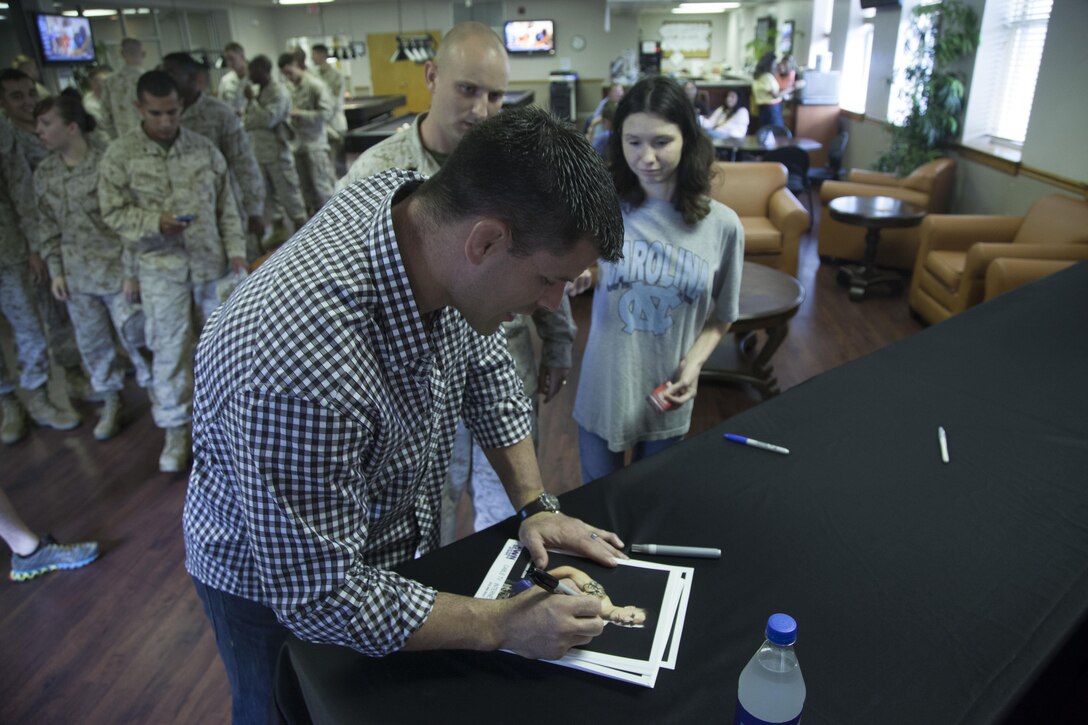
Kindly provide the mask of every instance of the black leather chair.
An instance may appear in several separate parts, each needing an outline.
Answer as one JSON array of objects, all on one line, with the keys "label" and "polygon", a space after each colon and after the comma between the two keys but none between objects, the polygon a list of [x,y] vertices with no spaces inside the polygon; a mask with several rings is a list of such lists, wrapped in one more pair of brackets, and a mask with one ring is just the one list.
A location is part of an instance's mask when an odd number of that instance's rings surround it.
[{"label": "black leather chair", "polygon": [[828,147],[828,162],[826,166],[809,169],[808,178],[811,184],[818,184],[828,180],[836,180],[840,178],[845,150],[849,137],[848,132],[842,131],[833,138]]},{"label": "black leather chair", "polygon": [[787,188],[796,194],[803,192],[808,196],[808,209],[811,217],[812,203],[811,188],[808,175],[810,164],[808,153],[795,146],[787,146],[769,151],[764,155],[763,160],[767,162],[778,162],[786,167],[788,174]]}]

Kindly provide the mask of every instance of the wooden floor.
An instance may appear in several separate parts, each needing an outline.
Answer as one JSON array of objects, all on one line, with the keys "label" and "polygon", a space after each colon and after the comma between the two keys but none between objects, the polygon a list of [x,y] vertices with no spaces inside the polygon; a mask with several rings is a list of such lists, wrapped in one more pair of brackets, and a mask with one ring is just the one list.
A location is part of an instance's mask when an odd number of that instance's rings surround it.
[{"label": "wooden floor", "polygon": [[[126,427],[119,437],[101,444],[92,438],[93,408],[78,406],[90,420],[69,433],[37,429],[24,441],[0,450],[0,482],[28,524],[66,541],[95,539],[101,542],[104,556],[86,569],[47,575],[22,585],[0,580],[0,723],[172,723],[213,723],[229,721],[229,690],[210,631],[183,565],[184,555],[180,524],[186,477],[156,472],[163,435],[153,426],[145,393],[130,382],[125,394]],[[799,277],[809,294],[774,362],[783,391],[817,374],[915,333],[921,326],[909,316],[905,297],[877,298],[855,305],[834,282],[835,265],[819,265],[813,235],[805,240]],[[578,369],[566,389],[541,411],[541,464],[547,487],[556,493],[574,488],[580,481],[575,428],[570,416]],[[745,388],[703,385],[696,403],[693,432],[698,432],[759,403],[758,395]],[[578,298],[573,306],[581,330],[574,359],[579,361],[588,323],[589,298]]]}]

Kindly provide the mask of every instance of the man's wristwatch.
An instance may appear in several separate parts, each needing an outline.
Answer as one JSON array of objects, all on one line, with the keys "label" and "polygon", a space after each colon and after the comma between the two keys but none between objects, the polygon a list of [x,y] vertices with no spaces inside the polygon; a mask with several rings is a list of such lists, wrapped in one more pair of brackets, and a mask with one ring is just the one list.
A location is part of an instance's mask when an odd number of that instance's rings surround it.
[{"label": "man's wristwatch", "polygon": [[558,513],[560,510],[559,501],[555,496],[547,492],[543,492],[519,511],[519,518],[524,519],[541,512],[547,512]]}]

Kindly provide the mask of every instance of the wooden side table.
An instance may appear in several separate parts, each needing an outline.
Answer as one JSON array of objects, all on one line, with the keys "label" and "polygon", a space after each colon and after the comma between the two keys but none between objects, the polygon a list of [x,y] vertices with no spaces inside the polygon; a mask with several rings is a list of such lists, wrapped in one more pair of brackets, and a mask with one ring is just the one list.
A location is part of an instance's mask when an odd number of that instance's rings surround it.
[{"label": "wooden side table", "polygon": [[837,280],[842,286],[848,286],[850,299],[855,302],[863,300],[872,286],[883,284],[890,285],[894,294],[902,293],[903,279],[898,273],[880,270],[874,265],[881,229],[913,227],[919,225],[927,212],[922,208],[895,198],[882,196],[845,196],[831,200],[828,205],[829,212],[832,218],[842,223],[866,227],[866,244],[863,262],[860,266],[844,266],[838,271]]},{"label": "wooden side table", "polygon": [[[788,322],[797,312],[805,297],[805,290],[798,280],[780,271],[752,262],[744,262],[739,303],[739,316],[732,326],[728,335],[729,340],[723,339],[704,365],[700,377],[702,381],[743,383],[753,385],[765,400],[779,393],[771,359],[788,334]],[[756,332],[764,330],[767,337],[761,347]]]}]

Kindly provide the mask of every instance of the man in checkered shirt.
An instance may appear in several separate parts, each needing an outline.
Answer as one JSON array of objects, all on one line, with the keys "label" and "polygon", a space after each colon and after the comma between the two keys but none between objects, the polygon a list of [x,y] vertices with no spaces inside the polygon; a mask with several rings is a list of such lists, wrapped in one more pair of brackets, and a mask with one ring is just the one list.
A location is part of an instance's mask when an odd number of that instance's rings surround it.
[{"label": "man in checkered shirt", "polygon": [[[531,658],[553,658],[601,633],[600,601],[591,597],[553,597],[536,589],[509,600],[488,601],[441,593],[388,569],[438,546],[441,489],[459,416],[483,444],[515,508],[529,514],[546,502],[529,429],[531,408],[497,327],[517,314],[559,305],[565,286],[597,258],[619,258],[623,223],[608,170],[579,133],[538,108],[510,110],[473,127],[439,173],[425,181],[415,172],[392,170],[347,186],[297,235],[243,284],[207,322],[197,353],[193,466],[184,515],[187,566],[208,613],[232,687],[234,722],[266,719],[271,703],[275,656],[288,630],[305,640],[343,644],[375,657],[403,649],[507,649]],[[562,514],[546,510],[524,517],[519,534],[539,567],[547,564],[546,546],[576,551],[607,565],[624,556],[618,536]]]}]

